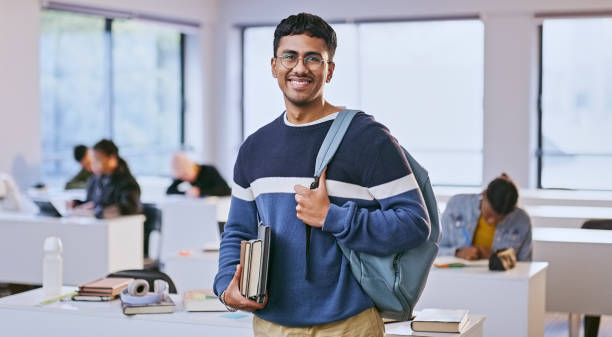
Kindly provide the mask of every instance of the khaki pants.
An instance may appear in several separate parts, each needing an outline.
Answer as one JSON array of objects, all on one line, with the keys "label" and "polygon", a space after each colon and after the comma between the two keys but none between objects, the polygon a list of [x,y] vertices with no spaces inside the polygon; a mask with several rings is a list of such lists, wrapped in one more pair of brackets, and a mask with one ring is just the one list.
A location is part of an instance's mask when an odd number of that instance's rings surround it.
[{"label": "khaki pants", "polygon": [[319,325],[302,327],[291,327],[279,325],[259,318],[253,315],[253,327],[255,337],[384,337],[384,327],[383,322],[378,312],[375,308],[370,308],[356,315],[341,321],[327,323]]}]

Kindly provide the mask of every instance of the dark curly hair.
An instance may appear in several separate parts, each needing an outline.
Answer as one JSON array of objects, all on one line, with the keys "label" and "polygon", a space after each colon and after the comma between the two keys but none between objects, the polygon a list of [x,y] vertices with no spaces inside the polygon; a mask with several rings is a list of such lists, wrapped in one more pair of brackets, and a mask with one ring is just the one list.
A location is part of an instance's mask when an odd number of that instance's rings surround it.
[{"label": "dark curly hair", "polygon": [[285,36],[293,35],[306,34],[312,37],[320,38],[325,41],[330,57],[330,61],[333,59],[337,45],[337,39],[336,34],[332,27],[324,20],[319,16],[307,13],[300,13],[296,15],[292,15],[284,19],[278,24],[274,33],[273,52],[274,58],[276,55],[280,39]]},{"label": "dark curly hair", "polygon": [[502,173],[502,175],[496,178],[489,183],[486,190],[486,196],[492,207],[495,212],[501,215],[506,215],[513,211],[517,204],[518,198],[518,190],[516,186],[506,173]]}]

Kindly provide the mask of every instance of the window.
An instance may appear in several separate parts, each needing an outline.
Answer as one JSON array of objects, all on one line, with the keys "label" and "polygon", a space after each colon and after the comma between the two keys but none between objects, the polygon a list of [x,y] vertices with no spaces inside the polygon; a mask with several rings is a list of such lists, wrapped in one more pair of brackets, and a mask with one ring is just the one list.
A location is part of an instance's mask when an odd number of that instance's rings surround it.
[{"label": "window", "polygon": [[72,146],[82,143],[90,146],[104,137],[113,139],[120,149],[120,155],[126,159],[135,174],[169,174],[170,155],[181,147],[182,130],[181,121],[183,113],[182,36],[178,30],[161,25],[136,21],[107,19],[103,17],[50,10],[46,10],[42,12],[40,48],[43,176],[49,180],[74,174],[78,169],[72,157]]},{"label": "window", "polygon": [[[338,47],[335,58],[336,68],[332,82],[326,89],[326,98],[334,104],[363,110],[387,126],[400,143],[428,169],[433,183],[439,185],[480,185],[482,178],[484,31],[482,23],[476,20],[455,20],[451,21],[333,24],[338,38]],[[274,27],[251,27],[244,30],[243,132],[245,137],[280,115],[285,107],[275,80],[270,73],[270,65]]]},{"label": "window", "polygon": [[565,19],[545,20],[542,29],[542,55],[540,147],[540,187],[549,188],[612,190],[612,114],[612,32],[612,19],[588,18],[590,19]]}]

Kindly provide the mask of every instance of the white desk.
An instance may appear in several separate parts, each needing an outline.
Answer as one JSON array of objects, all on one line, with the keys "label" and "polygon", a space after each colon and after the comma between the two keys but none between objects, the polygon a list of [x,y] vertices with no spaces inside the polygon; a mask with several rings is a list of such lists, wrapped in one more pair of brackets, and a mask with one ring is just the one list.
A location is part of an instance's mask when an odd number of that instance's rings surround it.
[{"label": "white desk", "polygon": [[586,220],[593,219],[612,219],[612,208],[606,207],[567,206],[529,206],[524,208],[531,217],[533,227],[553,227],[576,228],[580,228]]},{"label": "white desk", "polygon": [[548,261],[550,265],[547,280],[547,310],[557,312],[597,314],[612,314],[612,258],[612,231],[563,228],[533,228],[534,259]]},{"label": "white desk", "polygon": [[63,241],[63,274],[64,284],[77,285],[104,276],[109,273],[125,269],[139,269],[143,267],[143,228],[144,216],[140,215],[101,220],[93,218],[79,217],[56,218],[16,213],[0,213],[0,281],[29,284],[42,284],[43,243],[46,237],[57,236]]},{"label": "white desk", "polygon": [[[155,337],[179,336],[184,337],[218,336],[231,337],[252,336],[252,315],[244,312],[232,313],[199,313],[182,311],[181,295],[171,295],[177,306],[175,313],[168,314],[124,316],[119,301],[93,303],[68,301],[54,303],[43,306],[37,306],[44,298],[42,288],[31,291],[0,299],[0,324],[2,331],[11,336],[41,336],[52,337],[89,336],[94,331],[95,336],[104,337],[127,336],[131,335]],[[472,315],[468,324],[461,334],[441,334],[450,337],[483,337],[484,315]],[[440,336],[440,334],[420,332],[414,336]],[[64,293],[69,293],[77,288],[64,286]],[[239,318],[229,318],[237,315]]]},{"label": "white desk", "polygon": [[545,289],[547,262],[519,262],[515,268],[509,271],[499,272],[493,272],[484,267],[475,267],[440,269],[433,267],[431,271],[425,288],[415,310],[426,308],[461,309],[467,309],[471,312],[484,314],[486,318],[486,323],[484,327],[484,336],[507,337],[542,337],[544,333],[545,305]]},{"label": "white desk", "polygon": [[[174,301],[177,305],[177,312],[170,314],[156,314],[127,316],[123,315],[119,301],[92,303],[71,301],[54,303],[40,307],[35,305],[44,300],[42,289],[38,289],[0,299],[0,325],[3,335],[10,336],[42,336],[49,337],[88,336],[105,337],[128,336],[166,337],[170,336],[191,337],[213,336],[234,337],[252,336],[252,314],[238,313],[242,317],[237,319],[227,318],[228,313],[198,313],[182,311],[181,296],[172,295]],[[65,294],[76,288],[64,287]]]},{"label": "white desk", "polygon": [[[485,316],[481,315],[475,315],[469,314],[468,318],[468,322],[463,329],[461,333],[445,333],[423,332],[413,332],[409,327],[411,322],[391,323],[386,325],[386,337],[407,336],[432,337],[483,337],[483,327],[485,319]],[[401,325],[404,326],[398,329],[397,325]]]},{"label": "white desk", "polygon": [[[532,189],[520,189],[518,203],[520,207],[534,206],[545,206],[549,205],[558,206],[582,206],[605,207],[612,207],[612,192],[608,191],[584,191],[562,190]],[[474,194],[481,193],[484,187],[460,187],[434,186],[434,192],[438,202],[447,202],[453,195],[467,193]]]}]

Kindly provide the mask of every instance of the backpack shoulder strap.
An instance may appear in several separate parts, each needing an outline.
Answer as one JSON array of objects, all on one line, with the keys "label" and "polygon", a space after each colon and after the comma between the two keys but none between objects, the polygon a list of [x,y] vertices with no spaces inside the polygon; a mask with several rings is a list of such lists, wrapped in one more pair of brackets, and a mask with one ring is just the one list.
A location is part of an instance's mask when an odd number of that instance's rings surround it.
[{"label": "backpack shoulder strap", "polygon": [[334,120],[319,150],[316,160],[314,176],[315,178],[315,182],[318,186],[318,180],[323,171],[332,159],[338,148],[353,118],[357,114],[358,110],[352,110],[344,109],[339,112],[338,115]]}]

